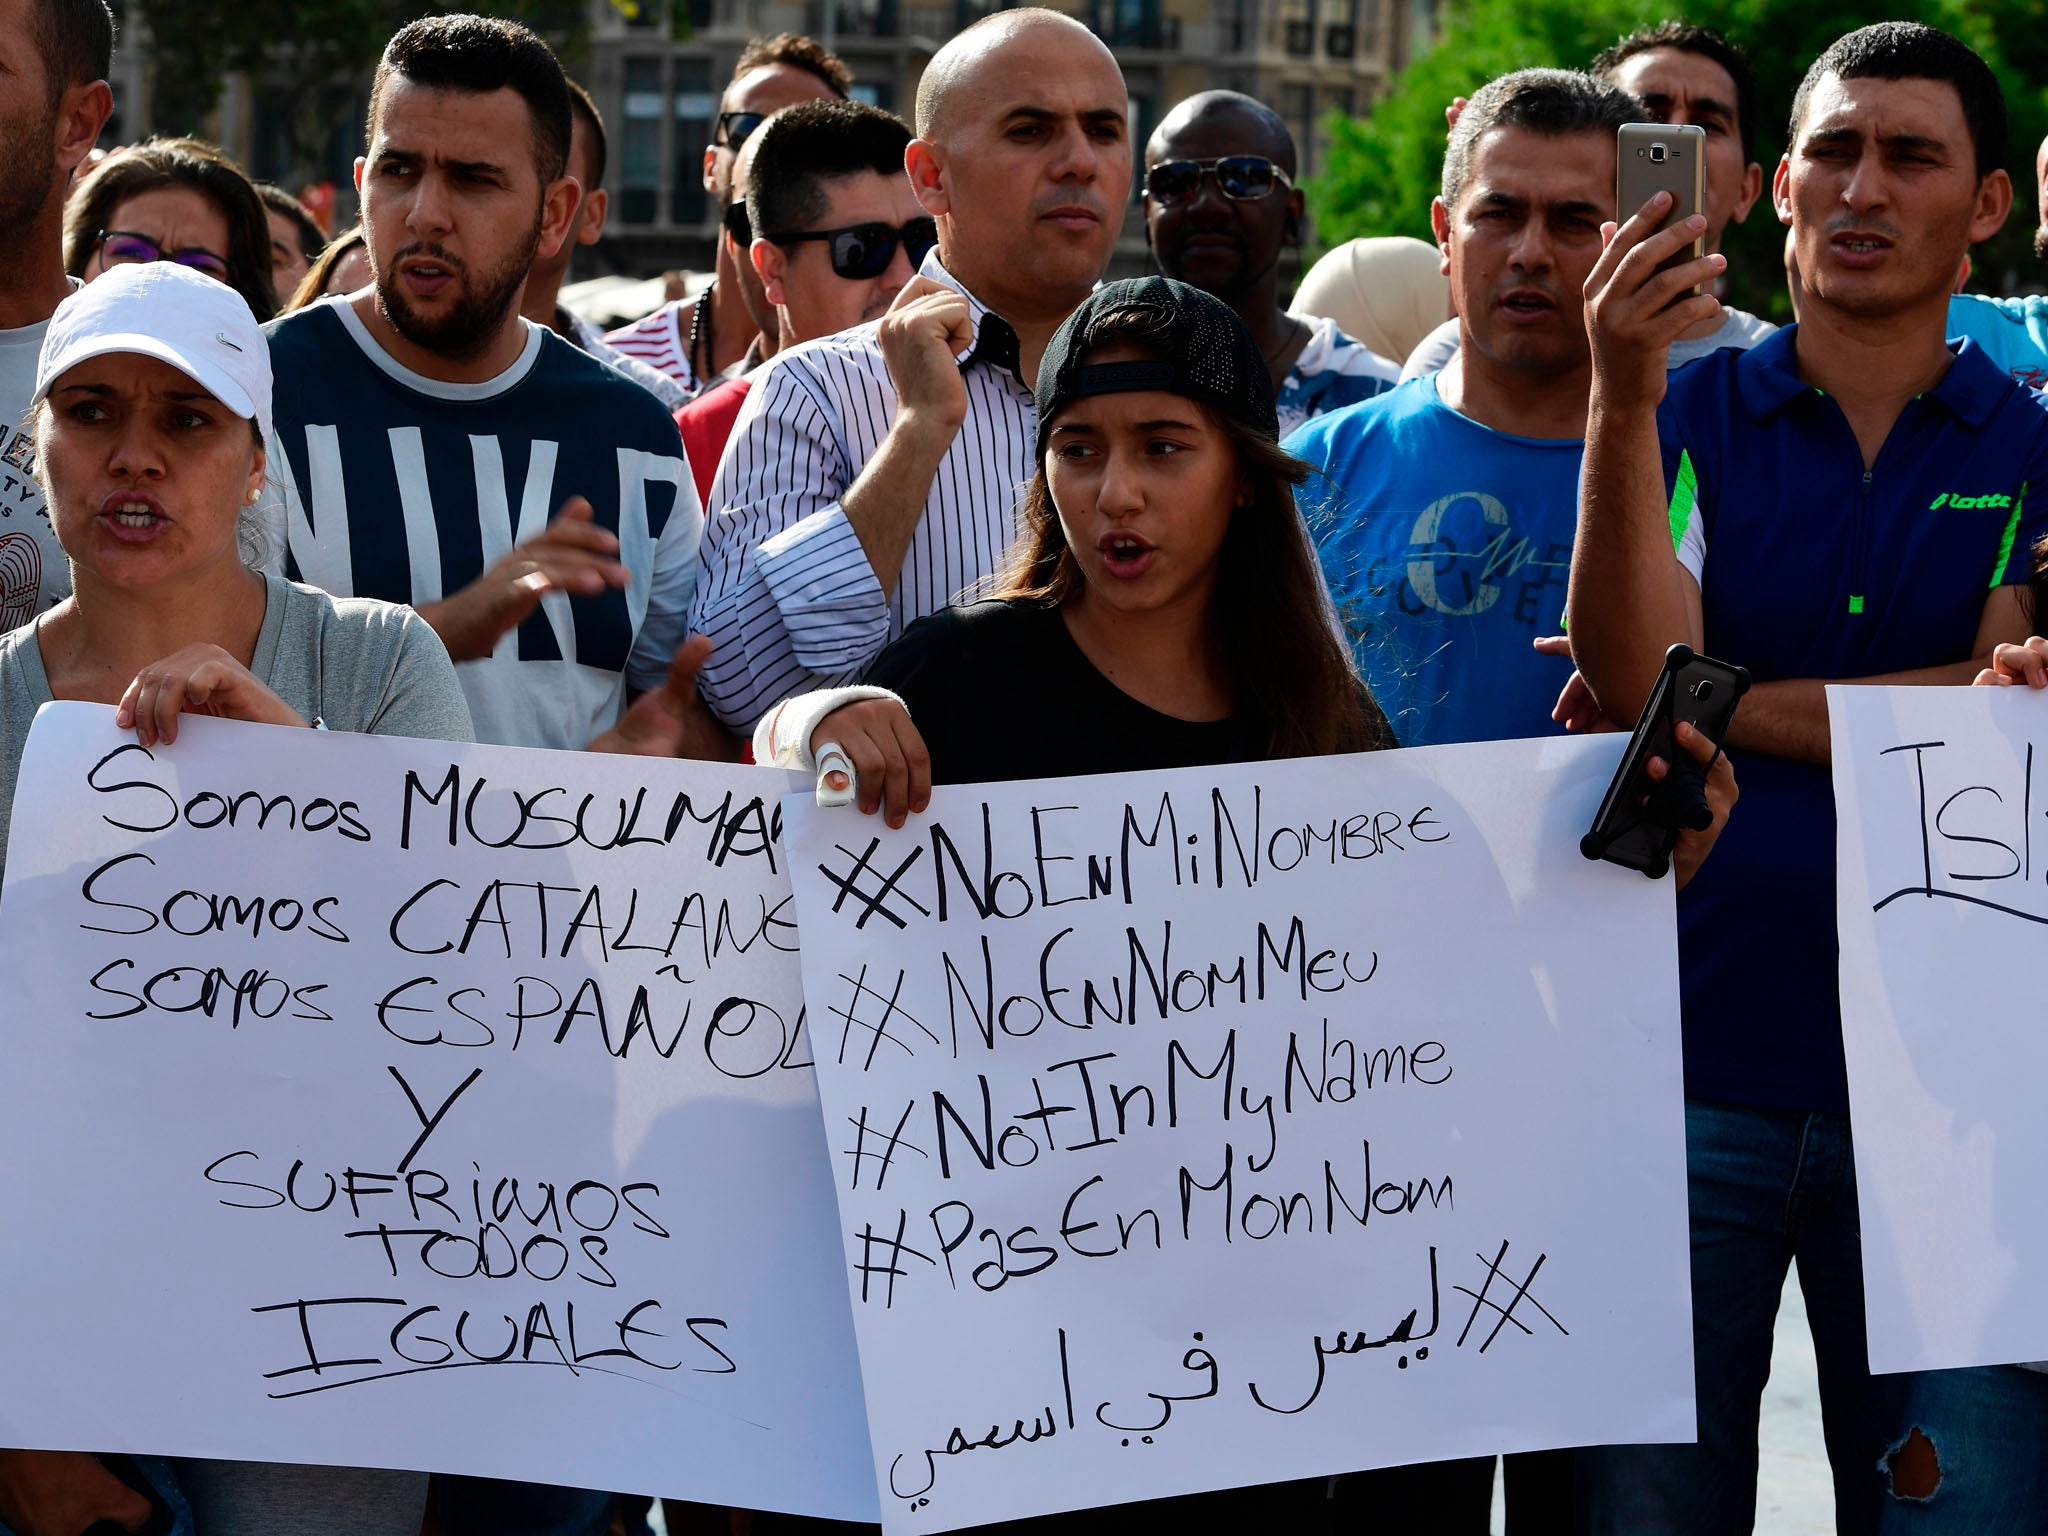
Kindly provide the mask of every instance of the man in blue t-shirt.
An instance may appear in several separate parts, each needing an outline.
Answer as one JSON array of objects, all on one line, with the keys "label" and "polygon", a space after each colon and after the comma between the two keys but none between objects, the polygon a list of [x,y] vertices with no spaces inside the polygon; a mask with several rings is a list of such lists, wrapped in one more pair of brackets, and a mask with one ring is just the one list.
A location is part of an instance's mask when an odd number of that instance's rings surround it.
[{"label": "man in blue t-shirt", "polygon": [[481,741],[575,749],[619,727],[628,689],[685,692],[670,671],[682,645],[702,516],[673,421],[651,393],[518,313],[517,301],[533,258],[567,238],[578,189],[565,170],[571,123],[568,84],[546,43],[518,24],[457,15],[419,20],[391,39],[372,86],[367,154],[356,171],[374,287],[290,314],[268,327],[276,391],[271,476],[283,495],[288,574],[331,592],[413,604],[456,660]]},{"label": "man in blue t-shirt", "polygon": [[1452,283],[1462,344],[1443,372],[1306,424],[1285,446],[1321,470],[1299,495],[1359,667],[1404,746],[1540,735],[1555,731],[1550,711],[1572,669],[1567,659],[1537,653],[1532,641],[1559,632],[1570,560],[1591,367],[1580,294],[1601,249],[1600,225],[1613,219],[1617,127],[1644,115],[1633,96],[1582,73],[1530,69],[1493,81],[1474,94],[1452,133],[1432,217]]},{"label": "man in blue t-shirt", "polygon": [[1746,353],[1720,352],[1666,377],[1663,348],[1712,301],[1684,294],[1722,269],[1715,254],[1657,273],[1690,235],[1651,233],[1666,204],[1656,198],[1621,227],[1588,286],[1595,379],[1569,609],[1574,655],[1609,716],[1634,717],[1675,640],[1747,667],[1756,679],[1728,733],[1743,802],[1679,906],[1699,1444],[1604,1449],[1581,1464],[1595,1532],[1747,1531],[1754,1521],[1758,1412],[1787,1265],[1796,1259],[1813,1333],[1841,1529],[1873,1529],[1887,1500],[1938,1498],[1943,1530],[2037,1530],[2040,1508],[2006,1509],[2014,1488],[2032,1488],[2048,1418],[2048,1377],[2018,1383],[2037,1411],[2022,1431],[1972,1409],[1971,1371],[1872,1379],[1866,1366],[1858,1221],[1838,997],[1834,825],[1825,683],[1967,684],[1999,644],[2028,633],[2020,596],[2048,503],[2026,492],[2048,482],[2048,399],[2017,384],[1972,343],[1946,344],[1949,286],[1969,243],[1994,235],[2010,209],[2003,97],[1986,64],[1957,40],[1918,24],[1882,23],[1838,39],[1809,70],[1793,104],[1791,145],[1776,171],[1774,203],[1792,230],[1803,291],[1800,322]]},{"label": "man in blue t-shirt", "polygon": [[[1962,292],[1950,300],[1948,332],[1951,337],[1964,336],[1976,341],[2000,367],[2005,368],[2016,380],[2035,389],[2048,390],[2048,295],[2035,294],[2003,298]],[[2048,263],[2048,138],[2044,138],[2036,153],[2036,182],[2040,216],[2032,243],[2037,257]]]}]

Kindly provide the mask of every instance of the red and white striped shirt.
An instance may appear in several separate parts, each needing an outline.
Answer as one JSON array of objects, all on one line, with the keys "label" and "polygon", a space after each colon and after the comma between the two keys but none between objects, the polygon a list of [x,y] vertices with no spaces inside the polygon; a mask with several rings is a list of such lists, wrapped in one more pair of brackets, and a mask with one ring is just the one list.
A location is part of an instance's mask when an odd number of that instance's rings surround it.
[{"label": "red and white striped shirt", "polygon": [[[643,319],[605,334],[604,341],[615,349],[660,370],[680,384],[692,397],[712,381],[699,377],[689,354],[689,336],[701,306],[707,305],[712,291],[708,288],[694,300],[669,302]],[[703,323],[708,324],[711,316],[703,314]]]}]

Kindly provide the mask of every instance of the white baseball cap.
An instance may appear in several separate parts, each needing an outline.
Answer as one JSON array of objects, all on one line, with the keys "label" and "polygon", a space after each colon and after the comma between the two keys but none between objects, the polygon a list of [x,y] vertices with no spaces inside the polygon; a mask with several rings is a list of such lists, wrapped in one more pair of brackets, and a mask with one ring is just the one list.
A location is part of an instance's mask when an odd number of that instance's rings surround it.
[{"label": "white baseball cap", "polygon": [[43,400],[57,380],[78,363],[108,354],[135,353],[155,358],[180,370],[235,414],[256,423],[267,441],[271,425],[272,378],[267,341],[243,297],[228,285],[170,261],[115,265],[61,301],[48,326],[38,359],[32,406]]}]

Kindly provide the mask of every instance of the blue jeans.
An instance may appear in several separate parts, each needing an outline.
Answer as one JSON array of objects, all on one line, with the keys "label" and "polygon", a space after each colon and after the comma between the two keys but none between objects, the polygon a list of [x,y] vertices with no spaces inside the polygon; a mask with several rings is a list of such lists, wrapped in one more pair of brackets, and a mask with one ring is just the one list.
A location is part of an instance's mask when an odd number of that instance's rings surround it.
[{"label": "blue jeans", "polygon": [[1923,1372],[1900,1380],[1901,1392],[1885,1459],[1883,1500],[1879,1524],[1880,1536],[2034,1536],[2048,1526],[2048,1375],[2013,1366]]},{"label": "blue jeans", "polygon": [[1904,1382],[1868,1376],[1865,1342],[1859,1228],[1847,1118],[1687,1101],[1686,1116],[1698,1444],[1602,1447],[1581,1451],[1577,1476],[1581,1529],[1594,1536],[1748,1536],[1755,1518],[1760,1400],[1767,1381],[1776,1315],[1789,1264],[1796,1263],[1815,1343],[1825,1439],[1835,1485],[1838,1533],[1860,1536],[1875,1530],[1882,1487],[1878,1468]]}]

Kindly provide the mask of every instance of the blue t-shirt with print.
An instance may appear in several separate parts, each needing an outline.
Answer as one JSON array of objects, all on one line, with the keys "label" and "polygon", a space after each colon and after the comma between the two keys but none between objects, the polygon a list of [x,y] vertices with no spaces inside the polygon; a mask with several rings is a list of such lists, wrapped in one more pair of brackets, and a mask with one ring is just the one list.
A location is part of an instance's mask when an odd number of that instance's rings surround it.
[{"label": "blue t-shirt with print", "polygon": [[1481,425],[1442,404],[1432,375],[1309,423],[1286,441],[1287,449],[1320,469],[1297,493],[1359,668],[1404,747],[1555,734],[1551,709],[1572,671],[1568,660],[1536,654],[1533,638],[1560,633],[1577,506],[1583,440],[1519,438]]},{"label": "blue t-shirt with print", "polygon": [[1976,294],[1956,294],[1950,301],[1947,331],[1950,338],[1967,337],[1984,350],[1988,357],[2015,380],[2037,390],[2048,389],[2048,294],[2000,298]]}]

